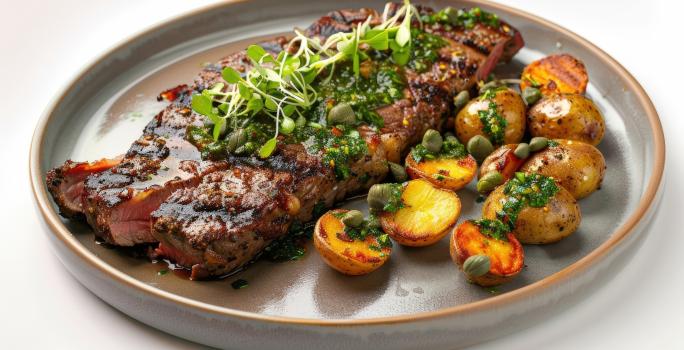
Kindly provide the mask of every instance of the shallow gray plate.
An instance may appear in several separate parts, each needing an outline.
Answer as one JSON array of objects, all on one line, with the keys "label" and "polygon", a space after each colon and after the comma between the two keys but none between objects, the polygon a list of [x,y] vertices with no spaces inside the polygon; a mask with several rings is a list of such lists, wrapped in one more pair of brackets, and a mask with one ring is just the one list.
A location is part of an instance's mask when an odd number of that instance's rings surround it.
[{"label": "shallow gray plate", "polygon": [[[538,311],[575,292],[592,279],[635,240],[656,197],[664,161],[664,148],[659,121],[650,101],[632,77],[607,55],[572,33],[527,14],[497,5],[481,4],[483,8],[495,11],[521,31],[527,44],[511,64],[497,68],[501,76],[518,74],[525,64],[544,55],[560,52],[571,53],[585,62],[591,78],[588,94],[604,113],[607,125],[606,137],[600,146],[608,166],[603,189],[580,202],[583,218],[579,231],[561,242],[547,246],[525,246],[526,268],[514,281],[494,290],[480,288],[466,282],[449,258],[447,238],[433,246],[419,249],[396,247],[389,262],[373,274],[359,277],[345,277],[326,266],[311,247],[303,260],[285,263],[257,262],[242,273],[220,281],[193,282],[172,273],[158,274],[167,266],[132,257],[129,253],[97,245],[88,225],[59,219],[53,203],[47,198],[43,182],[45,172],[67,159],[91,160],[123,154],[148,121],[165,105],[154,98],[164,89],[192,81],[204,62],[212,62],[253,42],[306,25],[319,16],[341,5],[333,1],[279,3],[265,0],[223,4],[184,15],[133,38],[109,52],[73,81],[49,109],[37,129],[31,155],[32,179],[37,201],[51,231],[50,236],[61,259],[80,281],[106,301],[137,319],[180,336],[217,346],[251,347],[264,348],[298,344],[348,346],[353,342],[381,347],[411,347],[415,344],[462,345],[493,337],[524,325],[509,323],[508,318]],[[461,220],[479,217],[481,206],[472,185],[459,192],[463,205]],[[347,2],[344,7],[372,6],[381,9],[381,1]],[[235,291],[229,284],[237,278],[249,280],[249,288]],[[463,2],[432,2],[435,7],[464,5]],[[362,201],[350,201],[344,207],[363,208]]]}]

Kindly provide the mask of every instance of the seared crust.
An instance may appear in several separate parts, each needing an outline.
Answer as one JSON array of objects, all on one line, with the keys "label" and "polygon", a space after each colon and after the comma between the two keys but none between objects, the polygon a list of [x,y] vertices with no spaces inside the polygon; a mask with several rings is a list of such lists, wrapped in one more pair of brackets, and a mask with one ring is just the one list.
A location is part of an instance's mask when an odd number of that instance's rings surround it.
[{"label": "seared crust", "polygon": [[192,268],[192,278],[201,278],[211,275],[221,275],[229,272],[255,257],[272,239],[286,233],[292,218],[299,212],[299,201],[288,189],[292,187],[293,178],[290,174],[263,168],[255,168],[238,166],[230,170],[214,172],[203,177],[201,182],[197,187],[178,190],[152,214],[152,232],[162,244],[162,252],[167,246],[178,252],[182,252],[182,263]]}]

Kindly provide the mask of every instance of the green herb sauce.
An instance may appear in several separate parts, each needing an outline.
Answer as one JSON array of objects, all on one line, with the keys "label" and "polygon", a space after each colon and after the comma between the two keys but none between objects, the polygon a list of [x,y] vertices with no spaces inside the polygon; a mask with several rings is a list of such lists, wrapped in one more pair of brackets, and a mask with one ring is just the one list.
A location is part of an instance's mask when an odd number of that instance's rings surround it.
[{"label": "green herb sauce", "polygon": [[[388,234],[384,233],[384,232],[378,223],[377,218],[372,215],[367,219],[366,219],[357,227],[345,226],[344,231],[347,237],[350,239],[358,241],[365,241],[369,235],[376,238],[378,245],[373,244],[368,246],[371,250],[380,251],[384,248],[392,247],[392,243]],[[340,220],[345,214],[344,212],[332,214]]]},{"label": "green herb sauce", "polygon": [[495,28],[499,28],[500,22],[498,15],[485,11],[478,7],[474,7],[469,10],[461,9],[458,10],[448,7],[430,15],[426,15],[422,16],[422,21],[427,24],[433,24],[438,23],[456,27],[460,27],[468,29],[472,29],[477,23],[480,23]]},{"label": "green herb sauce", "polygon": [[498,91],[502,91],[502,88],[493,88],[485,91],[481,96],[481,100],[489,102],[488,103],[487,109],[478,111],[479,118],[483,126],[484,133],[489,136],[492,143],[499,145],[504,144],[504,135],[507,124],[506,119],[499,113],[498,106],[494,100]]},{"label": "green herb sauce", "polygon": [[355,76],[352,65],[344,64],[335,68],[332,77],[319,79],[313,86],[319,93],[318,103],[313,109],[313,120],[325,124],[327,114],[332,107],[341,102],[349,103],[352,107],[359,122],[379,127],[383,127],[383,120],[374,110],[379,107],[391,104],[402,97],[405,83],[400,67],[385,60],[378,61],[368,60],[362,64],[362,75]]},{"label": "green herb sauce", "polygon": [[515,228],[515,223],[520,212],[525,206],[528,206],[537,208],[545,206],[548,202],[559,190],[553,178],[537,174],[526,174],[519,172],[504,185],[504,194],[507,196],[501,210],[496,213],[498,219],[509,226],[511,230]]},{"label": "green herb sauce", "polygon": [[297,260],[303,256],[306,252],[305,244],[313,235],[314,225],[305,225],[298,221],[294,221],[291,225],[288,233],[284,236],[274,241],[265,248],[263,255],[266,259],[273,261],[280,262],[284,261]]},{"label": "green herb sauce", "polygon": [[490,219],[481,219],[479,220],[471,220],[471,222],[479,227],[481,232],[486,235],[495,239],[507,241],[507,233],[511,231],[511,228],[506,224],[497,219],[492,220]]},{"label": "green herb sauce", "polygon": [[461,159],[467,156],[468,154],[464,145],[462,144],[455,138],[449,138],[444,141],[438,154],[432,153],[421,144],[419,144],[412,148],[411,155],[416,162],[420,162],[424,159],[428,160],[437,159]]},{"label": "green herb sauce", "polygon": [[408,67],[419,73],[425,72],[439,57],[439,49],[445,46],[446,42],[442,37],[425,32],[414,28],[412,31],[412,48],[411,57],[408,64]]}]

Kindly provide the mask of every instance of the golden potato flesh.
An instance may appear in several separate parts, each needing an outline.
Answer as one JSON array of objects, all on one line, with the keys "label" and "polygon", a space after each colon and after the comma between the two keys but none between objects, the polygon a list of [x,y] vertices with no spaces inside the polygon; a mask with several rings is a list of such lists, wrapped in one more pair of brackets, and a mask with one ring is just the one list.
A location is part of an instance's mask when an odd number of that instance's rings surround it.
[{"label": "golden potato flesh", "polygon": [[319,254],[328,265],[334,269],[346,275],[363,275],[372,272],[381,266],[388,260],[391,253],[391,247],[382,247],[375,236],[367,235],[364,241],[351,239],[345,232],[345,226],[338,215],[348,211],[343,209],[337,209],[328,212],[319,219],[316,224],[314,234],[314,245]]},{"label": "golden potato flesh", "polygon": [[[513,233],[522,244],[546,244],[555,242],[568,236],[577,230],[581,221],[581,216],[579,206],[573,196],[560,185],[559,190],[554,196],[550,197],[548,203],[543,207],[536,207],[526,206],[519,212]],[[510,199],[504,192],[504,184],[493,191],[486,200],[483,206],[483,218],[497,219],[497,212],[502,210],[504,203]]]},{"label": "golden potato flesh", "polygon": [[[523,100],[517,92],[511,89],[504,89],[496,92],[492,100],[497,106],[497,111],[506,121],[506,125],[503,136],[503,144],[519,143],[524,135],[526,126],[525,119],[526,107]],[[456,116],[455,125],[455,134],[461,143],[466,144],[473,136],[480,135],[488,138],[494,144],[496,144],[490,135],[485,133],[479,112],[489,110],[489,100],[478,98],[473,99],[463,108],[462,108]]]},{"label": "golden potato flesh", "polygon": [[484,255],[490,258],[491,263],[489,272],[481,276],[468,276],[472,281],[482,286],[491,286],[501,284],[507,282],[521,271],[524,265],[524,254],[522,246],[512,233],[508,233],[505,240],[497,239],[483,234],[480,228],[472,221],[463,221],[454,231],[451,237],[450,244],[450,254],[453,261],[461,268],[466,260],[470,257],[476,255]]},{"label": "golden potato flesh", "polygon": [[586,142],[594,146],[598,145],[604,136],[605,130],[605,124],[603,116],[594,103],[583,95],[575,94],[555,94],[543,98],[529,110],[527,119],[529,132],[533,137],[541,136],[553,139],[566,139]]},{"label": "golden potato flesh", "polygon": [[549,146],[543,150],[532,155],[519,170],[526,173],[537,173],[555,178],[556,183],[566,188],[575,199],[580,199],[588,196],[599,188],[603,179],[606,167],[605,160],[601,152],[593,146],[583,142],[557,139],[558,146]]},{"label": "golden potato flesh", "polygon": [[417,163],[410,153],[406,158],[406,169],[409,176],[413,179],[422,178],[429,181],[438,187],[452,190],[454,191],[462,188],[472,181],[477,171],[477,161],[470,155],[460,159],[450,158],[424,159]]},{"label": "golden potato flesh", "polygon": [[460,199],[454,192],[437,188],[425,179],[410,180],[404,189],[401,197],[404,207],[394,212],[384,212],[379,216],[383,231],[400,244],[410,246],[427,246],[435,243],[444,237],[455,223],[460,215],[461,207]]},{"label": "golden potato flesh", "polygon": [[529,64],[522,72],[520,88],[522,90],[528,87],[535,87],[539,88],[542,94],[546,95],[554,93],[572,93],[583,94],[586,90],[588,82],[588,75],[584,64],[573,56],[566,54],[559,54],[545,57]]}]

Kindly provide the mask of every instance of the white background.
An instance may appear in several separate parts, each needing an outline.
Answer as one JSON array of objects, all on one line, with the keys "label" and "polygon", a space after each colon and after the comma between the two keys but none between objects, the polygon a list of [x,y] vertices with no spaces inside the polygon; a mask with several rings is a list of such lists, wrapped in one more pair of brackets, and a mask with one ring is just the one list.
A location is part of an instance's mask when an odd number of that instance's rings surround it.
[{"label": "white background", "polygon": [[[103,303],[71,277],[53,254],[39,225],[28,183],[27,158],[31,135],[41,112],[57,91],[85,65],[115,43],[155,23],[213,1],[166,0],[162,1],[70,1],[51,2],[28,0],[12,2],[1,0],[0,6],[0,79],[3,89],[0,99],[0,133],[2,168],[0,175],[0,266],[4,266],[0,286],[0,348],[144,349],[157,348],[182,349],[201,347],[144,326]],[[666,133],[667,157],[664,199],[652,228],[639,252],[615,278],[574,308],[538,326],[479,347],[491,349],[612,349],[684,349],[684,278],[679,270],[684,262],[683,206],[677,202],[684,194],[680,180],[684,178],[684,112],[679,110],[684,86],[682,37],[684,33],[681,2],[576,0],[572,1],[517,0],[505,2],[558,23],[589,39],[617,59],[642,83],[657,107]]]}]

